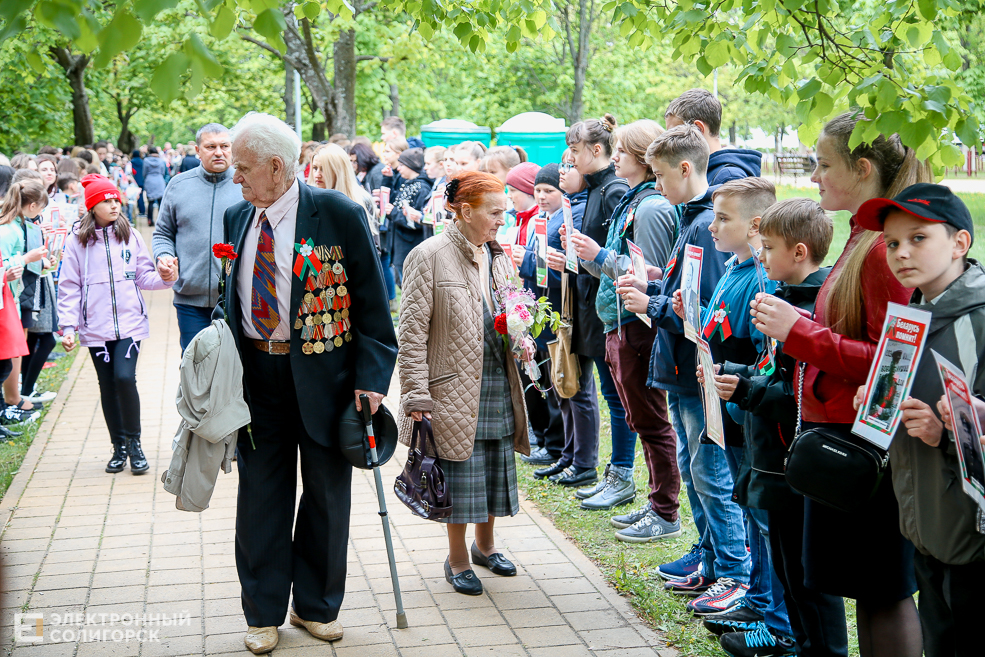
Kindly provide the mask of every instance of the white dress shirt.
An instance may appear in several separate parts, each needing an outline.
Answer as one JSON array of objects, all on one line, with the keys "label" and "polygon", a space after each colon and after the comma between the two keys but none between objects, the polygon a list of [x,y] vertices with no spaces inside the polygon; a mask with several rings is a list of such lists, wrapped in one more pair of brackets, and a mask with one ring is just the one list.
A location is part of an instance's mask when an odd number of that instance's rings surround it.
[{"label": "white dress shirt", "polygon": [[[279,198],[265,210],[267,220],[271,226],[274,240],[275,284],[280,322],[271,335],[270,339],[283,341],[290,340],[291,317],[289,318],[294,256],[295,233],[299,196],[299,184],[296,179],[291,187]],[[241,308],[243,333],[248,339],[262,339],[252,324],[252,286],[258,239],[260,234],[259,218],[263,208],[256,208],[243,243],[237,286]]]}]

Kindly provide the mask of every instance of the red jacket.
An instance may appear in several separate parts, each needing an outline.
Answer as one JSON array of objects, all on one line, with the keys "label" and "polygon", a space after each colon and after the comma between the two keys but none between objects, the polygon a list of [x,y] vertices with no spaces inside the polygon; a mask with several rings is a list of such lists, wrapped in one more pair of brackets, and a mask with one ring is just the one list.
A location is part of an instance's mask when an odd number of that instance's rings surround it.
[{"label": "red jacket", "polygon": [[[0,281],[0,287],[2,291],[3,307],[0,311],[0,360],[5,360],[21,356],[28,355],[28,350],[24,331],[17,309],[17,303],[14,298],[9,285],[5,281]],[[2,261],[2,253],[0,253],[0,261]]]},{"label": "red jacket", "polygon": [[863,313],[868,339],[863,341],[846,338],[827,327],[825,308],[827,297],[843,266],[858,240],[866,231],[856,224],[853,217],[850,223],[851,233],[847,245],[818,293],[813,321],[802,317],[796,322],[784,344],[784,352],[805,363],[804,388],[802,413],[804,421],[822,423],[853,423],[856,413],[852,405],[857,389],[866,382],[885,318],[888,301],[906,306],[912,294],[912,289],[903,287],[892,273],[887,264],[885,243],[881,235],[871,248],[862,269],[861,278],[865,303]]}]

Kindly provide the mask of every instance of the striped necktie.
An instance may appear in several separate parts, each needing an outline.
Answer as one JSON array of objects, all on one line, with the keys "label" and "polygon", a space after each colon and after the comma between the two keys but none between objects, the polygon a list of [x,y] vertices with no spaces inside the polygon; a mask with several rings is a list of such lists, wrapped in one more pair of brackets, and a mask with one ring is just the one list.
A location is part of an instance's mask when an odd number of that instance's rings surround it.
[{"label": "striped necktie", "polygon": [[258,238],[253,275],[251,304],[252,314],[252,325],[263,339],[269,340],[280,321],[277,299],[275,279],[276,266],[274,258],[274,238],[271,226],[263,210],[260,215],[260,233]]}]

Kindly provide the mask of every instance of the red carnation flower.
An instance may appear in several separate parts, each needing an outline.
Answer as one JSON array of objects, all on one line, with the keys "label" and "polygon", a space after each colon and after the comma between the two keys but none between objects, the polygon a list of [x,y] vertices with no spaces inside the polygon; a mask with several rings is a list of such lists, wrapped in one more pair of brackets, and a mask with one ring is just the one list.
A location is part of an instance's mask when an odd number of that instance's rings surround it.
[{"label": "red carnation flower", "polygon": [[212,249],[214,257],[222,259],[222,258],[226,258],[230,260],[235,260],[238,256],[232,244],[224,243],[218,243],[213,245]]},{"label": "red carnation flower", "polygon": [[507,317],[505,313],[503,313],[496,316],[494,322],[494,327],[497,333],[504,335],[508,335],[508,328]]}]

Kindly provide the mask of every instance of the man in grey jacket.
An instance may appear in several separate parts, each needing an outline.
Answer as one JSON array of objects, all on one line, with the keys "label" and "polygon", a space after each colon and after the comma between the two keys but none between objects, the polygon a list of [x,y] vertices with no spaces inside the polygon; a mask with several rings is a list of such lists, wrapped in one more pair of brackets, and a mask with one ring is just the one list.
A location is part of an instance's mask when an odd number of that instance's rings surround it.
[{"label": "man in grey jacket", "polygon": [[212,245],[222,241],[224,212],[227,208],[244,200],[239,185],[234,183],[231,167],[231,143],[227,127],[211,122],[199,129],[196,135],[196,149],[202,165],[173,178],[165,191],[152,241],[153,252],[158,259],[177,258],[181,267],[179,279],[174,286],[174,305],[176,309],[182,351],[198,332],[210,324],[212,311],[218,300],[218,284],[220,276],[220,261],[212,255]]}]

